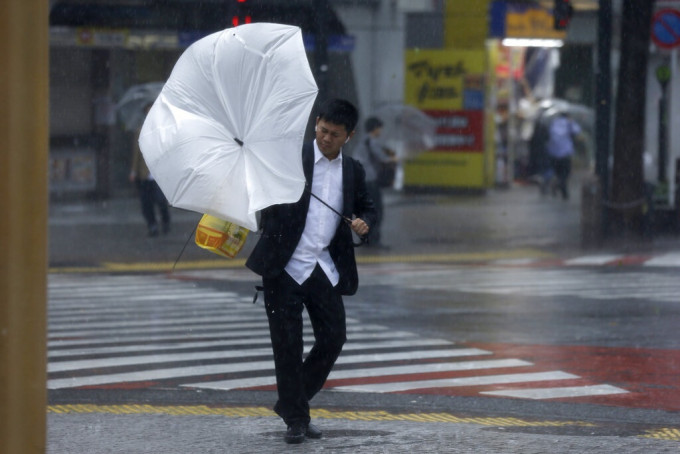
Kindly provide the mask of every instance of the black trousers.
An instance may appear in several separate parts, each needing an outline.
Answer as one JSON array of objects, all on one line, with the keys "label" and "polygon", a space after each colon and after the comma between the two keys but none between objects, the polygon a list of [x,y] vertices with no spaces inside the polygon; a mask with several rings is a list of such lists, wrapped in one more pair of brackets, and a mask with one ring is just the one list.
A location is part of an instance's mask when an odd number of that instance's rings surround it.
[{"label": "black trousers", "polygon": [[[274,410],[289,425],[297,422],[310,423],[309,402],[323,386],[346,341],[346,326],[344,305],[341,296],[331,284],[322,269],[317,265],[313,273],[301,286],[284,271],[279,277],[272,279],[263,279],[266,312],[268,317],[275,365],[278,397]],[[303,324],[302,311],[306,307],[313,329],[315,342],[307,357],[303,359]]]},{"label": "black trousers", "polygon": [[170,218],[168,202],[155,180],[138,180],[137,182],[139,193],[142,213],[149,229],[157,226],[155,207],[157,206],[159,210],[161,219],[163,226],[167,227],[170,223]]},{"label": "black trousers", "polygon": [[564,200],[569,197],[568,186],[568,179],[570,175],[571,171],[571,158],[572,157],[568,156],[563,158],[552,158],[552,164],[557,180],[557,187],[560,191]]}]

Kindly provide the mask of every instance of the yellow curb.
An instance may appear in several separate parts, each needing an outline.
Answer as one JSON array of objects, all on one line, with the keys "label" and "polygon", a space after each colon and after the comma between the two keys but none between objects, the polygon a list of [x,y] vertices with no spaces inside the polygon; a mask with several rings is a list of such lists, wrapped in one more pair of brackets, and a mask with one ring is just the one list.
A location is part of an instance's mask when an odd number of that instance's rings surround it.
[{"label": "yellow curb", "polygon": [[[579,421],[544,421],[526,420],[510,417],[460,417],[452,414],[439,412],[435,413],[391,413],[384,411],[334,411],[322,409],[311,409],[311,417],[318,419],[343,419],[357,421],[404,421],[417,422],[474,424],[487,426],[510,427],[551,427],[574,426],[593,426],[593,424]],[[120,415],[141,414],[159,414],[179,416],[196,416],[215,415],[229,417],[277,417],[273,411],[265,407],[213,407],[204,405],[184,406],[125,405],[66,404],[68,405],[51,405],[47,407],[47,412],[57,414],[78,414],[103,413]]]},{"label": "yellow curb", "polygon": [[[310,413],[311,417],[317,419],[343,419],[353,421],[406,421],[411,422],[472,424],[497,427],[565,427],[569,426],[588,427],[595,427],[595,424],[581,421],[535,420],[524,419],[513,417],[465,417],[443,412],[403,413],[392,413],[384,411],[337,411],[322,409],[312,409]],[[89,414],[93,413],[123,415],[145,414],[150,415],[190,416],[256,417],[278,417],[273,411],[265,407],[216,407],[204,405],[182,406],[142,405],[135,404],[120,405],[66,404],[62,405],[49,405],[46,413],[59,414]],[[680,441],[680,428],[663,428],[661,429],[649,430],[638,437],[672,441]]]},{"label": "yellow curb", "polygon": [[[531,249],[517,249],[519,250],[495,251],[468,253],[426,254],[378,255],[357,256],[357,262],[361,264],[410,263],[470,263],[500,260],[525,259],[526,258],[539,259],[554,258],[553,254]],[[136,263],[104,262],[97,266],[87,267],[51,267],[48,271],[55,274],[80,273],[129,272],[169,272],[173,270],[173,264],[175,270],[225,269],[245,267],[245,259],[214,259],[179,262],[175,266],[173,262],[142,262]]]},{"label": "yellow curb", "polygon": [[641,437],[645,438],[660,439],[665,440],[680,441],[680,429],[674,428],[661,428],[663,429],[651,430],[647,431],[645,435],[641,435]]}]

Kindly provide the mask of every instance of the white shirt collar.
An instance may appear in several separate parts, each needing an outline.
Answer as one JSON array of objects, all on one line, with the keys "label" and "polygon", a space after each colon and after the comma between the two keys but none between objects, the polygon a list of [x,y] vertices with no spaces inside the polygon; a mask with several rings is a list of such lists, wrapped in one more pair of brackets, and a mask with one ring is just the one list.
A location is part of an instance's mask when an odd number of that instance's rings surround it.
[{"label": "white shirt collar", "polygon": [[[314,163],[318,163],[321,158],[328,160],[323,154],[319,148],[316,140],[315,138],[313,142],[314,146]],[[337,158],[332,161],[328,161],[331,162],[336,162],[334,161],[342,162],[343,153],[342,152],[342,147]]]}]

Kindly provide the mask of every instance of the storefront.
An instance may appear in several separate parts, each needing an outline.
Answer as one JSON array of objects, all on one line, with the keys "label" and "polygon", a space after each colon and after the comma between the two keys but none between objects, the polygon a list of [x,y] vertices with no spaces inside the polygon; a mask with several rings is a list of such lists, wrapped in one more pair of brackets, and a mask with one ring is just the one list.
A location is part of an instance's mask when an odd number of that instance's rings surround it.
[{"label": "storefront", "polygon": [[132,191],[127,181],[131,155],[132,134],[124,129],[116,113],[115,104],[129,86],[139,83],[164,80],[182,50],[179,40],[173,40],[169,34],[150,34],[123,29],[114,29],[51,27],[50,34],[50,195],[54,199],[103,198]]},{"label": "storefront", "polygon": [[493,108],[495,112],[494,125],[496,132],[494,139],[496,154],[495,184],[506,185],[517,179],[525,179],[540,171],[538,153],[543,153],[532,141],[536,126],[543,127],[540,117],[555,95],[555,74],[560,65],[560,49],[563,45],[567,32],[555,29],[552,11],[540,7],[495,1],[490,6],[490,25],[488,46],[491,64],[490,72],[495,83],[491,87]]},{"label": "storefront", "polygon": [[[561,48],[566,37],[566,31],[555,30],[552,10],[528,4],[499,1],[483,2],[448,2],[444,23],[447,39],[443,49],[410,49],[406,51],[405,86],[405,102],[419,108],[439,121],[437,146],[405,164],[405,187],[410,188],[448,188],[482,190],[495,185],[505,186],[517,179],[529,178],[536,170],[531,148],[531,140],[538,117],[554,104],[555,93],[578,104],[590,95],[592,60],[589,52],[570,52],[567,66],[576,61],[572,54],[579,58],[580,73],[577,78],[569,66],[561,72]],[[592,122],[593,115],[586,105],[579,109],[585,123]]]},{"label": "storefront", "polygon": [[[313,63],[315,52],[315,43],[312,2],[282,4],[265,0],[242,2],[205,2],[190,8],[182,0],[150,4],[146,2],[88,2],[84,0],[55,1],[50,11],[50,195],[52,199],[108,198],[133,194],[134,189],[128,180],[134,133],[125,129],[114,105],[132,85],[166,80],[178,58],[187,46],[206,35],[239,23],[258,21],[288,23],[302,27],[305,46]],[[329,90],[356,102],[353,71],[348,58],[354,47],[353,37],[346,35],[343,25],[332,11],[326,18],[327,25]],[[251,5],[253,11],[243,9],[243,5]]]},{"label": "storefront", "polygon": [[439,49],[435,50],[410,50],[406,52],[405,103],[417,107],[436,120],[438,125],[434,149],[423,152],[415,159],[406,163],[404,185],[408,188],[443,187],[460,187],[480,189],[487,186],[488,177],[485,145],[489,142],[484,138],[485,106],[486,52],[478,50]]}]

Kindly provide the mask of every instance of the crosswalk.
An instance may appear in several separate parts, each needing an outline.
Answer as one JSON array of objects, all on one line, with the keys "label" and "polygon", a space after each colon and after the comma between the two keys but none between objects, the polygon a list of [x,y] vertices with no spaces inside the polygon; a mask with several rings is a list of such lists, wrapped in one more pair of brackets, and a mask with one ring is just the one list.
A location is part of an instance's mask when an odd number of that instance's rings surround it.
[{"label": "crosswalk", "polygon": [[515,295],[531,297],[545,297],[566,296],[594,300],[615,301],[625,299],[653,302],[677,303],[680,292],[680,281],[675,273],[652,273],[636,269],[618,269],[605,275],[594,273],[589,268],[551,268],[541,269],[535,268],[495,266],[483,267],[454,267],[443,265],[432,265],[413,268],[407,273],[402,269],[402,265],[386,265],[377,273],[362,273],[362,285],[398,286],[403,289],[448,291],[503,296]]},{"label": "crosswalk", "polygon": [[677,268],[680,267],[680,252],[666,252],[668,253],[644,254],[619,254],[613,253],[591,254],[571,257],[569,258],[543,258],[533,257],[509,259],[489,260],[486,264],[491,265],[522,266],[541,267],[545,266],[554,267],[558,266],[575,267],[605,267],[636,266],[652,269]]},{"label": "crosswalk", "polygon": [[[49,280],[48,389],[113,388],[183,388],[225,390],[275,390],[274,370],[266,318],[262,306],[252,304],[252,296],[224,290],[224,286],[217,286],[159,275],[99,275],[51,274]],[[364,323],[351,317],[347,319],[348,340],[325,388],[338,392],[403,393],[428,393],[501,396],[529,399],[544,399],[623,394],[629,391],[604,383],[596,383],[567,371],[556,370],[518,358],[505,357],[493,351],[461,345],[411,332],[394,330],[382,325]],[[307,351],[312,345],[311,330],[306,319],[305,342]]]}]

